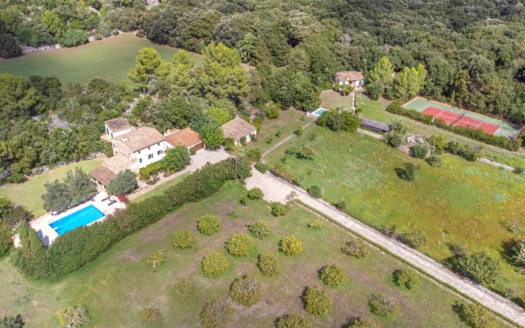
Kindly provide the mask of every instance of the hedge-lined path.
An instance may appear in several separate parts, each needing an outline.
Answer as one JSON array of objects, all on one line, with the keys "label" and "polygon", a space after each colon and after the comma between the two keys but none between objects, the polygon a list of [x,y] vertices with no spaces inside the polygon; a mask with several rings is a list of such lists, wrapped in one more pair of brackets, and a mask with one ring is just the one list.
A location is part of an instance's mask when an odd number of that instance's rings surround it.
[{"label": "hedge-lined path", "polygon": [[485,288],[455,274],[436,261],[396,241],[385,236],[377,231],[344,213],[322,200],[313,198],[302,189],[288,183],[274,176],[270,173],[263,174],[252,168],[252,177],[246,179],[246,187],[250,189],[256,187],[260,188],[264,193],[264,200],[269,201],[278,201],[284,203],[288,201],[290,193],[295,192],[295,198],[299,200],[335,221],[342,226],[371,242],[380,246],[392,254],[399,257],[438,281],[453,288],[493,311],[521,326],[525,326],[525,318],[524,311],[512,302]]}]

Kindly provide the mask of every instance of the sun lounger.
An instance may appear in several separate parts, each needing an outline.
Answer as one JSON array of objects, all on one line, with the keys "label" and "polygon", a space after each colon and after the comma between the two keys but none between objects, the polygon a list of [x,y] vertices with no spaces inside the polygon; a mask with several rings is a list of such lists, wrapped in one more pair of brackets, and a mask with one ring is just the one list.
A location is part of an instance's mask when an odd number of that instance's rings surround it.
[{"label": "sun lounger", "polygon": [[109,197],[111,196],[108,196],[104,198],[100,201],[105,201],[111,198]]},{"label": "sun lounger", "polygon": [[114,200],[111,200],[108,204],[108,205],[112,205],[118,201]]}]

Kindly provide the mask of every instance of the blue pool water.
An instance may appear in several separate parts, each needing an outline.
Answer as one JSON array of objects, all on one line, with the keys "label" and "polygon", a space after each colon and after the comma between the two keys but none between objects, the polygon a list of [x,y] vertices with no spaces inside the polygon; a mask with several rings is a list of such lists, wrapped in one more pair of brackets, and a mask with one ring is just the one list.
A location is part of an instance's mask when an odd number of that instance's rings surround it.
[{"label": "blue pool water", "polygon": [[313,113],[320,116],[321,115],[327,110],[323,108],[320,108],[318,109]]},{"label": "blue pool water", "polygon": [[85,226],[105,216],[104,214],[94,206],[91,205],[72,213],[65,217],[50,224],[51,228],[53,228],[60,236],[67,232],[75,229],[82,226]]}]

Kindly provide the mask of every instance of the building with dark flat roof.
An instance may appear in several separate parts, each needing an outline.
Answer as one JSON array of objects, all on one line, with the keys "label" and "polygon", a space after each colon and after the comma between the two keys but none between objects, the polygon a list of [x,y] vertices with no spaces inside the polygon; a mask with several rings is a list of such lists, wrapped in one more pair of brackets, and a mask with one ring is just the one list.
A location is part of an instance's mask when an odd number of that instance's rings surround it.
[{"label": "building with dark flat roof", "polygon": [[361,126],[368,129],[379,132],[388,132],[390,131],[390,127],[388,124],[376,121],[369,119],[363,117],[362,119],[361,117]]}]

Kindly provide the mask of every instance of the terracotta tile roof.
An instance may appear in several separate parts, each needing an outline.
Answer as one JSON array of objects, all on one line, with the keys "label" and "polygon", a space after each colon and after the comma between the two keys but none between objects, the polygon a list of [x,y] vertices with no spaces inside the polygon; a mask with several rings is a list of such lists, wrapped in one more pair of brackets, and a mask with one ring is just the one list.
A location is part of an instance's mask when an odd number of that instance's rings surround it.
[{"label": "terracotta tile roof", "polygon": [[115,178],[117,174],[116,174],[112,171],[103,165],[101,165],[96,168],[90,172],[90,175],[96,180],[105,186],[113,179]]},{"label": "terracotta tile roof", "polygon": [[128,158],[123,155],[119,154],[116,155],[107,159],[102,165],[114,172],[116,174],[120,173],[120,172],[130,168],[136,160],[132,158]]},{"label": "terracotta tile roof", "polygon": [[197,132],[188,127],[184,129],[176,131],[166,134],[165,140],[169,143],[174,147],[179,145],[183,145],[186,147],[190,147],[202,143],[202,140]]},{"label": "terracotta tile roof", "polygon": [[131,129],[132,127],[129,122],[124,118],[121,117],[113,119],[106,121],[105,120],[105,124],[112,132],[116,132],[128,129]]},{"label": "terracotta tile roof", "polygon": [[237,117],[221,126],[225,138],[233,138],[237,142],[241,138],[250,134],[256,132],[256,128],[251,124],[247,122],[241,118],[237,116]]},{"label": "terracotta tile roof", "polygon": [[342,82],[343,81],[357,81],[364,80],[364,77],[361,72],[353,71],[341,71],[336,73],[336,78],[337,76],[338,81]]},{"label": "terracotta tile roof", "polygon": [[117,137],[114,139],[122,142],[132,152],[136,152],[147,147],[163,141],[165,140],[164,136],[154,128],[146,127],[140,127],[122,135]]}]

